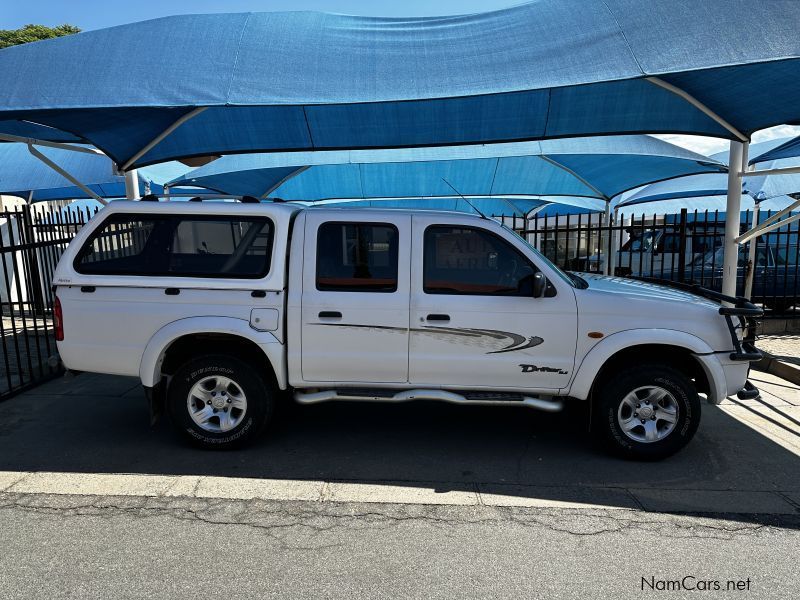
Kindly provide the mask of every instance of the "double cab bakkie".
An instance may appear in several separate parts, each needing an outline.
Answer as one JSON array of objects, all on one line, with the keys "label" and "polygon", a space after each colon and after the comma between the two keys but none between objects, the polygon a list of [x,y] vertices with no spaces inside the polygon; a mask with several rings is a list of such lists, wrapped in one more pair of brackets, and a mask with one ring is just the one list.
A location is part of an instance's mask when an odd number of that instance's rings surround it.
[{"label": "double cab bakkie", "polygon": [[753,344],[753,320],[761,310],[741,298],[729,298],[697,288],[686,291],[621,278],[563,273],[519,236],[493,219],[453,212],[355,208],[309,207],[283,203],[114,202],[99,212],[66,249],[55,274],[55,322],[59,354],[67,369],[139,377],[155,413],[165,407],[178,431],[200,446],[223,448],[251,442],[273,418],[275,405],[287,392],[300,404],[344,400],[391,402],[421,399],[467,404],[520,405],[548,411],[560,411],[566,397],[590,402],[591,434],[617,453],[633,458],[656,459],[674,453],[691,439],[700,423],[700,393],[714,404],[735,393],[748,398],[758,393],[747,380],[750,362],[760,357]]}]

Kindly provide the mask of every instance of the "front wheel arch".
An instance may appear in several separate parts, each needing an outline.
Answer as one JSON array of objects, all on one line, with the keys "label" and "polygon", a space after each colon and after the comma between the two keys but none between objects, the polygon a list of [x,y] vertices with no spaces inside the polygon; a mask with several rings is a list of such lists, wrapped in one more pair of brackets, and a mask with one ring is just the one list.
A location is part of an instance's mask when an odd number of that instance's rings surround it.
[{"label": "front wheel arch", "polygon": [[598,379],[598,375],[608,366],[610,360],[617,360],[628,351],[630,360],[639,360],[639,352],[657,353],[657,362],[668,361],[674,357],[691,358],[690,366],[696,363],[702,372],[697,374],[701,388],[703,380],[709,385],[712,391],[719,387],[718,379],[725,378],[720,369],[709,371],[707,361],[700,360],[700,355],[710,355],[715,353],[706,342],[692,334],[675,330],[653,329],[632,329],[618,332],[605,337],[593,346],[576,364],[575,374],[568,388],[560,391],[564,394],[584,401],[589,399]]},{"label": "front wheel arch", "polygon": [[698,392],[707,394],[711,393],[711,383],[705,370],[692,351],[684,347],[668,344],[641,344],[628,347],[613,354],[605,361],[595,377],[590,390],[590,399],[594,396],[598,388],[621,371],[631,366],[649,364],[659,364],[673,368],[684,374],[692,380]]}]

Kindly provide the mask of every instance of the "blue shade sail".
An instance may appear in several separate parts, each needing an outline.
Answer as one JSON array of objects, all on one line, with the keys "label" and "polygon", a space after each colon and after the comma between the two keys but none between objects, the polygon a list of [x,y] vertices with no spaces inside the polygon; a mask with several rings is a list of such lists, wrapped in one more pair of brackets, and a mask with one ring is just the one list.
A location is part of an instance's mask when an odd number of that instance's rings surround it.
[{"label": "blue shade sail", "polygon": [[523,217],[535,210],[550,204],[542,199],[469,198],[465,199],[457,197],[451,198],[405,198],[335,201],[325,201],[318,203],[327,206],[346,208],[388,208],[426,210],[443,210],[482,214],[486,216],[518,216]]},{"label": "blue shade sail", "polygon": [[[704,203],[703,198],[723,197],[727,195],[727,174],[698,174],[651,184],[618,202],[616,206],[626,206],[654,202],[675,201],[672,211],[679,210],[683,205],[702,210],[713,205],[711,199]],[[743,210],[755,201],[761,202],[800,192],[800,173],[786,175],[769,175],[763,176],[745,175],[742,182],[743,202]],[[750,153],[757,161],[765,154],[770,154],[786,140],[772,140],[750,145]],[[789,167],[800,165],[800,158],[773,160],[759,164],[760,169]],[[711,157],[721,162],[727,158],[723,152]]]},{"label": "blue shade sail", "polygon": [[[56,142],[81,142],[80,138],[70,133],[28,122],[11,120],[7,121],[0,121],[0,133],[25,138],[46,140]],[[0,142],[6,141],[0,138]]]},{"label": "blue shade sail", "polygon": [[750,159],[750,164],[758,164],[758,169],[763,169],[770,168],[758,163],[770,162],[783,159],[800,158],[800,136],[794,138],[781,140],[782,143],[774,148]]},{"label": "blue shade sail", "polygon": [[101,148],[119,165],[126,164],[159,135],[195,109],[206,108],[131,163],[140,166],[181,157],[237,153],[468,144],[624,133],[687,133],[735,138],[732,132],[679,95],[647,79],[653,76],[691,95],[746,135],[775,124],[800,122],[800,38],[796,34],[800,5],[796,0],[538,0],[507,9],[480,14],[426,18],[357,17],[310,12],[183,15],[129,24],[0,50],[0,120],[23,120],[61,129]]},{"label": "blue shade sail", "polygon": [[[723,195],[712,195],[708,196],[687,198],[679,202],[672,200],[667,200],[628,205],[618,205],[615,210],[619,214],[623,216],[632,216],[639,217],[643,215],[647,216],[679,213],[682,208],[686,208],[691,215],[696,209],[700,214],[707,210],[710,214],[717,210],[723,216],[727,207],[727,197]],[[759,202],[759,210],[764,211],[770,211],[774,212],[786,208],[796,201],[791,197],[783,195]],[[748,195],[743,195],[741,202],[741,212],[752,211],[755,205],[753,198]]]},{"label": "blue shade sail", "polygon": [[171,181],[168,185],[199,186],[224,193],[264,197],[268,195],[291,201],[313,201],[337,199],[450,198],[460,195],[472,197],[558,196],[592,198],[605,201],[624,191],[652,182],[694,173],[722,172],[726,169],[722,163],[648,136],[617,136],[602,138],[584,138],[476,146],[445,147],[417,149],[235,155],[226,156]]},{"label": "blue shade sail", "polygon": [[[24,143],[0,144],[0,193],[38,201],[87,198],[88,194],[31,154]],[[125,197],[125,178],[115,174],[113,162],[105,156],[45,147],[39,147],[40,151],[102,198]],[[188,169],[179,164],[145,168],[138,173],[141,192],[148,184],[153,193],[161,193],[165,177],[173,176]]]},{"label": "blue shade sail", "polygon": [[365,207],[440,210],[449,210],[461,212],[478,213],[488,216],[514,216],[525,217],[535,213],[541,215],[591,213],[604,212],[606,202],[597,200],[582,198],[556,197],[528,198],[447,198],[409,198],[326,201],[305,204],[361,208]]}]

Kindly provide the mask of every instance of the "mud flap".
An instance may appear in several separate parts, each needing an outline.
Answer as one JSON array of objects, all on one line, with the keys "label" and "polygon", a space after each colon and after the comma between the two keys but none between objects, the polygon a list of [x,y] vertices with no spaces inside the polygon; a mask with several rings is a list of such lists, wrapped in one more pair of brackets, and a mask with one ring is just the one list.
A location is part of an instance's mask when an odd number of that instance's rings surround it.
[{"label": "mud flap", "polygon": [[163,414],[165,408],[166,392],[166,386],[163,380],[153,387],[144,387],[145,396],[148,403],[150,423],[151,427],[155,425]]}]

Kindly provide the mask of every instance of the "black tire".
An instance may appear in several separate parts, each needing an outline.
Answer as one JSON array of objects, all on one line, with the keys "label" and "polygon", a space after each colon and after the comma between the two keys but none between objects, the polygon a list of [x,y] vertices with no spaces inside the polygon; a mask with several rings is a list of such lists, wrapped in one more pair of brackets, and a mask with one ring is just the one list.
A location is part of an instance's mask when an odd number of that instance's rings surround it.
[{"label": "black tire", "polygon": [[[254,441],[264,429],[273,414],[276,395],[275,388],[250,364],[232,356],[220,355],[204,355],[190,360],[176,371],[169,386],[167,402],[169,415],[176,429],[185,439],[198,446],[211,449],[228,449],[242,447]],[[221,417],[228,414],[228,407],[216,409],[213,404],[207,407],[215,413],[203,428],[191,417],[189,406],[189,394],[199,382],[204,381],[213,387],[215,375],[233,380],[234,385],[230,389],[236,395],[243,395],[246,400],[245,410],[230,407],[230,418],[239,422],[228,430],[212,431],[222,427]],[[203,408],[203,401],[194,397],[195,411]],[[242,394],[236,394],[237,389]]]},{"label": "black tire", "polygon": [[[658,460],[668,457],[683,448],[693,437],[699,424],[701,413],[701,403],[693,383],[687,376],[674,368],[653,364],[630,367],[606,377],[594,394],[592,429],[594,438],[614,454],[628,459],[641,460]],[[648,400],[645,406],[645,399],[654,396],[649,396],[648,386],[668,392],[669,396],[662,399],[663,409],[659,404],[659,411],[653,411]],[[670,423],[658,417],[666,418],[673,405],[677,408],[677,417],[672,428]],[[637,410],[625,397],[639,389],[635,397],[642,399]],[[652,427],[656,427],[654,436],[661,436],[650,442],[633,438],[645,438]],[[623,428],[622,421],[634,428],[627,434]],[[633,410],[644,412],[647,419],[639,419],[640,413]]]}]

